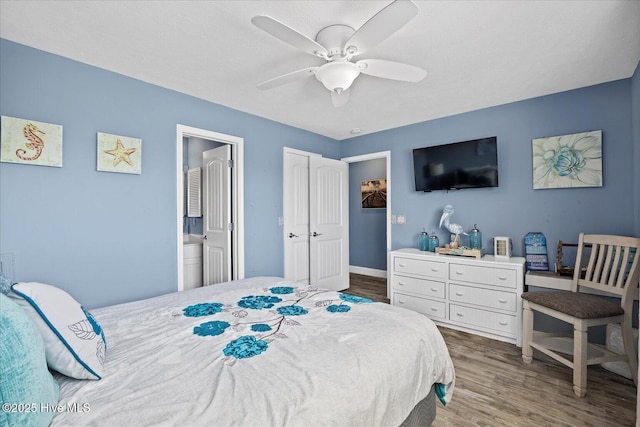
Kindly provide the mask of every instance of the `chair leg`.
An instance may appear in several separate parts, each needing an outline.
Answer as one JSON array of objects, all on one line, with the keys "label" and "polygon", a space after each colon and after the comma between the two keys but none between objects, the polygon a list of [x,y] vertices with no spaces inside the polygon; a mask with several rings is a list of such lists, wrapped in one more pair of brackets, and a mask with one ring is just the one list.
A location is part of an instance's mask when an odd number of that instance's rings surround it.
[{"label": "chair leg", "polygon": [[587,355],[588,345],[587,327],[580,322],[579,322],[574,325],[574,344],[573,367],[573,389],[576,396],[583,397],[586,395],[587,387]]},{"label": "chair leg", "polygon": [[631,316],[624,315],[626,316],[621,324],[621,329],[623,341],[624,348],[628,359],[627,361],[630,368],[631,375],[635,385],[638,386],[638,359],[636,354],[635,343],[633,337],[632,327],[631,320]]},{"label": "chair leg", "polygon": [[523,315],[522,338],[522,356],[523,360],[526,364],[530,364],[532,361],[533,350],[530,344],[531,344],[533,333],[533,312],[530,308],[528,301],[525,300],[523,304]]}]

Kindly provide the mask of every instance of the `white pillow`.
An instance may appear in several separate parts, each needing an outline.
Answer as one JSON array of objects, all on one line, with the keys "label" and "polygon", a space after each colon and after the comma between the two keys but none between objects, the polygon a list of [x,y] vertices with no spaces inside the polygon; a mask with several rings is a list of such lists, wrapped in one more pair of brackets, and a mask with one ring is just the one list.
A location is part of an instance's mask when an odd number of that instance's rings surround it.
[{"label": "white pillow", "polygon": [[53,286],[34,282],[28,283],[17,283],[12,286],[10,296],[26,311],[36,324],[44,340],[47,363],[50,368],[70,377],[78,379],[101,379],[106,349],[106,343],[102,329],[94,317],[66,292]]}]

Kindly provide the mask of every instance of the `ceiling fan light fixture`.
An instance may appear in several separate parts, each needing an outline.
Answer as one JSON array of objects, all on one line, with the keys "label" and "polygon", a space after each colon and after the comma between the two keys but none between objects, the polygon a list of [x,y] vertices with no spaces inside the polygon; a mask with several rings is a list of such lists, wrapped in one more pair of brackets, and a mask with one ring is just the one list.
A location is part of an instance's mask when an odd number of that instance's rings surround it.
[{"label": "ceiling fan light fixture", "polygon": [[350,62],[332,62],[324,65],[317,70],[316,77],[328,90],[336,92],[338,94],[349,88],[360,73],[358,66]]}]

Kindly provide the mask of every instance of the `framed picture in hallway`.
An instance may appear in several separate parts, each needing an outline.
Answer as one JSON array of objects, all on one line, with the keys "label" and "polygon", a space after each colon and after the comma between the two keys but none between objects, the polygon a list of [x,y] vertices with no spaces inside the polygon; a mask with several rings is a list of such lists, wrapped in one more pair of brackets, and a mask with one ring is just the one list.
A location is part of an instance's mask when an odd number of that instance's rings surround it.
[{"label": "framed picture in hallway", "polygon": [[57,167],[62,167],[62,157],[63,127],[59,125],[17,118],[1,116],[1,148],[0,161],[5,162]]},{"label": "framed picture in hallway", "polygon": [[362,209],[386,209],[386,204],[387,182],[386,178],[382,178],[380,179],[374,179],[361,181],[361,205]]}]

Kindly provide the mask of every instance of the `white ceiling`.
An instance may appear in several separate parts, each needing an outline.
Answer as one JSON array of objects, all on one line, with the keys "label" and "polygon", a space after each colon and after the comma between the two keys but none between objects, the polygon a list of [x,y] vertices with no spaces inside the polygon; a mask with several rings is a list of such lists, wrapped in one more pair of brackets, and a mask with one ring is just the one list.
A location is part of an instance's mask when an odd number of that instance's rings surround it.
[{"label": "white ceiling", "polygon": [[416,1],[420,12],[405,27],[357,59],[378,58],[409,63],[426,69],[429,75],[419,83],[398,82],[361,75],[351,88],[351,99],[345,107],[333,108],[328,91],[313,77],[266,91],[256,89],[256,84],[288,72],[325,63],[320,59],[299,51],[253,26],[249,20],[258,14],[270,15],[313,39],[321,28],[338,23],[358,28],[391,1],[0,1],[0,37],[227,106],[340,140],[354,136],[349,131],[358,127],[365,134],[482,108],[630,77],[640,59],[640,1]]}]

